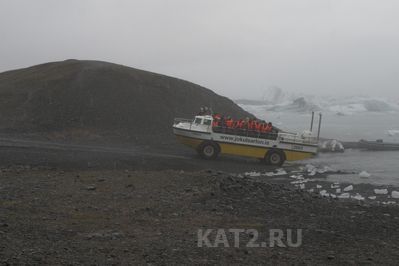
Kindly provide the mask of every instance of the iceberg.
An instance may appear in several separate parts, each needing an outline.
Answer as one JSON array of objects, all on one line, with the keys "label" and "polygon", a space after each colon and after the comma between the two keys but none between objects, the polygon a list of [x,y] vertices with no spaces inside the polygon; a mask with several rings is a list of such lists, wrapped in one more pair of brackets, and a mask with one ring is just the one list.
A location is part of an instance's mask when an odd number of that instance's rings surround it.
[{"label": "iceberg", "polygon": [[372,175],[367,172],[367,171],[363,171],[359,173],[359,177],[362,178],[368,178]]},{"label": "iceberg", "polygon": [[391,136],[399,136],[399,130],[388,130],[388,135]]}]

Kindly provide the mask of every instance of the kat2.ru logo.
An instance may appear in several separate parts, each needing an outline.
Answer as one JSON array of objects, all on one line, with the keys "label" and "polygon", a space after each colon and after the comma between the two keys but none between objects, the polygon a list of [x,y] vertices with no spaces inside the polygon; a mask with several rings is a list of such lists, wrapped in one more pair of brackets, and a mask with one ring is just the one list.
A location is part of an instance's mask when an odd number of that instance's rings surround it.
[{"label": "kat2.ru logo", "polygon": [[198,229],[197,236],[197,243],[198,247],[246,247],[250,248],[263,247],[298,247],[302,245],[302,229],[288,229],[284,231],[280,229],[271,229],[266,233],[261,234],[255,229]]}]

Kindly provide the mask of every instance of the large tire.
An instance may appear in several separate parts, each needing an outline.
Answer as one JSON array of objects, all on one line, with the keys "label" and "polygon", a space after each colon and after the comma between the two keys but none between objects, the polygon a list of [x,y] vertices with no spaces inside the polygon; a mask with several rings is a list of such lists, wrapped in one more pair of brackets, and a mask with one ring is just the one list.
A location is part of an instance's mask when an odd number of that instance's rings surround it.
[{"label": "large tire", "polygon": [[202,158],[208,160],[212,160],[216,159],[220,152],[219,146],[215,143],[210,141],[205,141],[207,142],[203,142],[198,148],[198,152]]},{"label": "large tire", "polygon": [[266,164],[276,166],[282,166],[286,159],[284,152],[279,150],[269,150],[265,157],[265,160]]}]

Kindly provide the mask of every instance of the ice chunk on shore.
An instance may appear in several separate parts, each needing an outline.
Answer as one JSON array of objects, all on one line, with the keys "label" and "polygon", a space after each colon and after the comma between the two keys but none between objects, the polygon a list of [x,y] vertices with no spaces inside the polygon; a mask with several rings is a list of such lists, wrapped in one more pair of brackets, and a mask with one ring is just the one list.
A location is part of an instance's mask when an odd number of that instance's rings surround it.
[{"label": "ice chunk on shore", "polygon": [[316,188],[321,189],[323,187],[320,185],[316,185]]},{"label": "ice chunk on shore", "polygon": [[367,171],[363,171],[359,173],[359,177],[362,178],[368,178],[372,175],[367,172]]},{"label": "ice chunk on shore", "polygon": [[350,194],[348,193],[344,193],[338,196],[337,197],[341,199],[346,199],[350,198]]},{"label": "ice chunk on shore", "polygon": [[388,194],[388,190],[386,189],[374,189],[374,193],[377,194]]},{"label": "ice chunk on shore", "polygon": [[308,176],[312,176],[316,175],[317,171],[315,169],[309,173]]},{"label": "ice chunk on shore", "polygon": [[348,192],[353,190],[353,185],[350,185],[346,187],[343,189],[343,191]]},{"label": "ice chunk on shore", "polygon": [[333,188],[340,188],[339,184],[334,183],[333,185],[332,183],[330,187]]},{"label": "ice chunk on shore", "polygon": [[376,198],[376,196],[369,196],[368,199],[373,200],[377,199]]},{"label": "ice chunk on shore", "polygon": [[306,183],[310,181],[309,179],[298,179],[300,180],[292,181],[291,180],[291,184],[299,184]]},{"label": "ice chunk on shore", "polygon": [[330,196],[329,195],[329,192],[328,194],[326,190],[323,190],[319,192],[321,196],[326,197]]},{"label": "ice chunk on shore", "polygon": [[386,202],[382,202],[382,204],[387,205],[394,204],[397,202],[393,201],[388,201]]},{"label": "ice chunk on shore", "polygon": [[308,172],[311,172],[317,168],[313,165],[309,164],[308,164],[305,166]]},{"label": "ice chunk on shore", "polygon": [[337,188],[336,191],[336,193],[341,193],[341,188]]},{"label": "ice chunk on shore", "polygon": [[391,197],[394,198],[399,198],[399,192],[397,191],[392,191],[391,193]]},{"label": "ice chunk on shore", "polygon": [[358,193],[354,196],[352,196],[353,199],[360,200],[364,200],[365,198]]},{"label": "ice chunk on shore", "polygon": [[328,172],[334,172],[334,169],[333,169],[328,166],[323,166],[325,167],[321,169],[317,169],[317,173],[322,174]]},{"label": "ice chunk on shore", "polygon": [[276,173],[273,174],[276,176],[283,175],[287,175],[287,172],[282,168],[279,169],[278,168]]},{"label": "ice chunk on shore", "polygon": [[252,172],[245,172],[246,177],[247,176],[254,177],[259,177],[261,175],[260,172],[256,172],[254,171]]}]

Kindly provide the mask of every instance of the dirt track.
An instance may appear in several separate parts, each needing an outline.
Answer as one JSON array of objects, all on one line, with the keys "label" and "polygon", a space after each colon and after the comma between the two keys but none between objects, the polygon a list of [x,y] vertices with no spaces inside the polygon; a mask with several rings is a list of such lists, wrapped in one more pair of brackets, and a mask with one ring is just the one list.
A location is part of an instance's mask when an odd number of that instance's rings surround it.
[{"label": "dirt track", "polygon": [[[23,143],[19,142],[1,148],[0,192],[1,197],[0,220],[0,257],[3,264],[173,264],[232,264],[394,264],[398,260],[399,234],[397,224],[399,220],[399,208],[392,206],[372,206],[366,203],[328,199],[295,189],[280,177],[257,179],[242,177],[235,174],[255,169],[273,171],[255,161],[224,157],[215,162],[202,161],[189,150],[153,150],[143,147],[132,149],[71,146],[53,147],[59,144]],[[216,248],[198,247],[197,229],[256,229],[263,235],[271,229],[303,229],[303,244],[296,248],[267,247],[249,248],[245,246],[251,236],[243,234],[239,248],[220,246]],[[233,236],[228,234],[228,243],[233,244]],[[287,172],[295,166],[285,166]],[[209,237],[213,243],[215,235]]]}]

